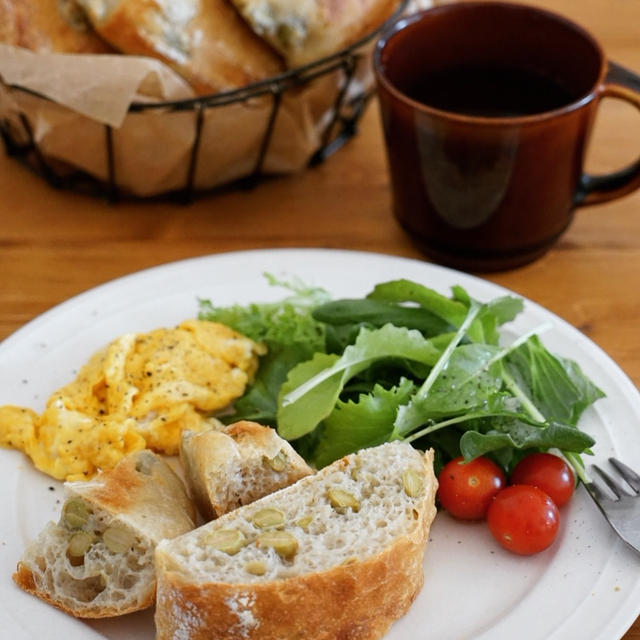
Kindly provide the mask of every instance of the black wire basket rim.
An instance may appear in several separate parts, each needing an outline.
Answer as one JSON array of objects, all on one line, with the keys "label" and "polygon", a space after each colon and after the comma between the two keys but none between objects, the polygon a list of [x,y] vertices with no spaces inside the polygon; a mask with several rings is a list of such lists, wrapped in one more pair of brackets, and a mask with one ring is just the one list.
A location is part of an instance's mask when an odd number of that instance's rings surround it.
[{"label": "black wire basket rim", "polygon": [[[237,88],[201,96],[176,100],[156,102],[133,102],[129,105],[128,112],[137,113],[149,110],[167,109],[174,110],[189,110],[195,107],[203,108],[241,101],[267,94],[280,93],[289,86],[297,86],[302,79],[307,80],[344,66],[344,59],[352,56],[356,50],[369,43],[385,29],[403,15],[411,0],[402,0],[393,13],[380,25],[357,41],[335,53],[298,67],[286,71],[281,74]],[[51,102],[56,101],[39,92],[17,84],[7,84],[10,89],[21,91]]]}]

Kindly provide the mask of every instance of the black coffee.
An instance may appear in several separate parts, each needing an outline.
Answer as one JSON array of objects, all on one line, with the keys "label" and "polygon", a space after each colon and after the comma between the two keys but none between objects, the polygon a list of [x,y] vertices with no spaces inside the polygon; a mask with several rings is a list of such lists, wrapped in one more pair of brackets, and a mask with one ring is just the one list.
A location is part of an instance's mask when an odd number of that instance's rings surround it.
[{"label": "black coffee", "polygon": [[462,66],[432,73],[422,77],[415,85],[404,88],[406,94],[415,100],[427,105],[441,110],[473,116],[490,117],[510,117],[534,114],[553,110],[565,106],[579,97],[554,80],[544,75],[523,69],[493,66]]}]

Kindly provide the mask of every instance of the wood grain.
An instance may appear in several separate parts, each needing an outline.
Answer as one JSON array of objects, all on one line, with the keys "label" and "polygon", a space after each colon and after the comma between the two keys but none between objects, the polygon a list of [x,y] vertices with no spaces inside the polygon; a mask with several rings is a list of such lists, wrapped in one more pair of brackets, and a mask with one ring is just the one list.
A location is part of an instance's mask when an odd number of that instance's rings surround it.
[{"label": "wood grain", "polygon": [[[364,119],[359,136],[323,165],[295,176],[270,180],[249,191],[232,190],[206,196],[187,206],[166,202],[122,202],[114,206],[95,198],[50,188],[41,179],[10,158],[0,155],[0,340],[36,316],[72,296],[119,276],[162,263],[205,254],[264,247],[329,247],[364,250],[417,258],[423,257],[392,219],[388,178],[376,104],[371,105]],[[516,270],[482,276],[542,304],[581,330],[615,359],[637,386],[640,382],[640,191],[611,203],[578,211],[571,227],[548,254],[535,263]],[[594,33],[614,61],[640,71],[640,0],[546,0],[537,3],[573,18]],[[637,158],[640,152],[640,112],[619,101],[604,101],[589,151],[588,168],[594,172],[612,171]],[[625,634],[625,640],[640,640],[640,620]]]}]

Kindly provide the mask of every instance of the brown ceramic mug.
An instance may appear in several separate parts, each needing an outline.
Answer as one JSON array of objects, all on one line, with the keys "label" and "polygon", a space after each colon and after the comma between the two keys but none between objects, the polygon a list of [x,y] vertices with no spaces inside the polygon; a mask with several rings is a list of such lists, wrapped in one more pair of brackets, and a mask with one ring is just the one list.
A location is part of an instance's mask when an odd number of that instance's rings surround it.
[{"label": "brown ceramic mug", "polygon": [[440,262],[463,269],[484,271],[511,268],[531,261],[545,253],[568,226],[575,208],[619,197],[640,186],[640,159],[630,167],[609,175],[593,176],[583,173],[584,154],[600,97],[609,96],[623,99],[640,108],[640,77],[607,60],[597,42],[584,29],[559,15],[529,6],[497,2],[459,2],[440,6],[401,19],[382,36],[375,51],[374,62],[391,179],[395,217],[427,255]]}]

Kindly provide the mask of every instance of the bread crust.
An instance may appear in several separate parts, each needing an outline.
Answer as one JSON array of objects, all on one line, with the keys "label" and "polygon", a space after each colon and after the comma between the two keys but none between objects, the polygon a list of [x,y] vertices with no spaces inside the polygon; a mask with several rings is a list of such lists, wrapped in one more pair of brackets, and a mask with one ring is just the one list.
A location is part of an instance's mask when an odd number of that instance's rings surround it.
[{"label": "bread crust", "polygon": [[[211,520],[229,511],[289,485],[313,472],[288,442],[279,437],[274,429],[249,421],[238,421],[219,430],[213,430],[196,433],[186,432],[182,438],[180,455],[190,489],[199,511],[205,520]],[[255,477],[260,470],[264,481],[258,485],[256,483],[229,491],[229,476],[243,475]],[[264,458],[274,458],[281,451],[286,457],[286,465],[279,474],[265,466]]]},{"label": "bread crust", "polygon": [[[123,458],[114,469],[104,471],[93,481],[68,484],[69,492],[79,496],[99,509],[105,510],[113,516],[120,516],[135,529],[144,529],[146,535],[156,544],[160,539],[174,537],[192,529],[196,520],[195,506],[187,496],[183,482],[164,462],[160,464],[152,464],[149,475],[142,474],[137,469],[138,464],[148,456],[150,461],[161,460],[159,456],[148,451],[140,451]],[[158,503],[162,503],[162,509],[158,509]]]},{"label": "bread crust", "polygon": [[[178,630],[186,627],[177,625],[175,617],[168,615],[172,608],[181,607],[185,613],[184,620],[198,620],[183,638],[190,640],[333,640],[373,640],[383,636],[394,621],[406,613],[422,587],[424,580],[422,566],[424,542],[422,537],[414,536],[399,541],[391,548],[366,562],[338,567],[326,572],[295,577],[275,583],[244,585],[207,584],[199,586],[185,585],[176,573],[167,573],[158,584],[156,616],[157,640],[168,640],[177,636]],[[229,606],[230,601],[242,602],[250,592],[252,615],[260,624],[251,630],[239,623],[238,615]]]},{"label": "bread crust", "polygon": [[205,94],[236,88],[277,75],[284,67],[280,57],[248,27],[226,0],[208,0],[200,2],[189,0],[172,0],[172,11],[183,15],[183,23],[176,23],[167,12],[166,3],[170,0],[78,0],[85,8],[96,31],[122,53],[158,58],[185,78],[198,93]]},{"label": "bread crust", "polygon": [[[156,565],[158,576],[156,619],[156,640],[321,640],[375,640],[381,638],[395,621],[407,612],[423,585],[423,558],[431,524],[436,512],[434,503],[437,486],[432,467],[433,453],[429,451],[425,458],[429,484],[415,512],[415,526],[373,557],[344,563],[324,571],[293,576],[273,581],[242,583],[202,582],[189,581],[174,559],[160,547],[156,551]],[[311,482],[312,477],[300,482]]]},{"label": "bread crust", "polygon": [[22,47],[39,52],[84,53],[96,54],[105,53],[114,53],[114,49],[100,38],[96,34],[90,26],[75,9],[71,0],[64,2],[57,0],[0,0],[0,42],[11,45]]},{"label": "bread crust", "polygon": [[271,432],[268,428],[253,421],[242,420],[231,424],[224,428],[224,432],[235,440],[245,437],[249,437],[263,446],[266,446],[270,440]]},{"label": "bread crust", "polygon": [[[338,567],[326,572],[295,577],[275,583],[251,584],[205,584],[200,586],[184,584],[177,573],[167,572],[158,583],[156,616],[157,640],[167,640],[177,637],[193,640],[374,640],[382,637],[394,621],[406,613],[423,585],[423,552],[425,537],[417,534],[398,541],[393,547],[366,562]],[[230,602],[243,602],[249,593],[252,615],[259,624],[253,630],[239,623],[238,614],[229,606]],[[184,609],[184,618],[177,621],[169,612],[177,607]],[[179,630],[189,628],[186,635],[178,635]]]}]

